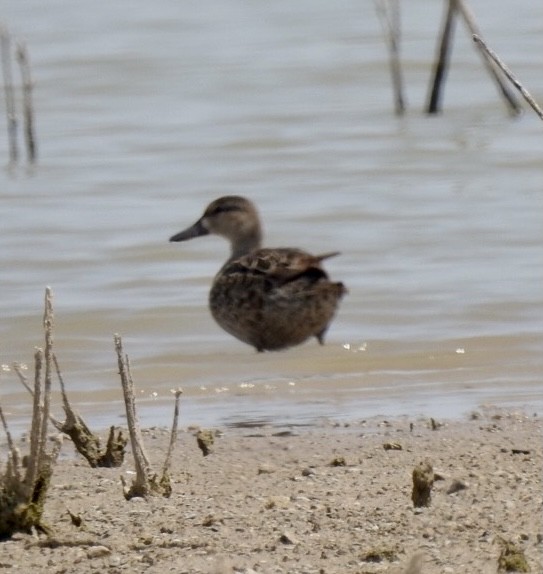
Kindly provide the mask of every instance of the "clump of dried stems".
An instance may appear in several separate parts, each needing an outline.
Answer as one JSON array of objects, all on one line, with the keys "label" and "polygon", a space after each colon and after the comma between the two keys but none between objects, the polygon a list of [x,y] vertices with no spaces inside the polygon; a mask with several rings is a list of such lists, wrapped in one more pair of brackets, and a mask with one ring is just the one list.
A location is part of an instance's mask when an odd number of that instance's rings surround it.
[{"label": "clump of dried stems", "polygon": [[[45,349],[38,348],[34,354],[35,364],[33,412],[30,436],[30,450],[27,460],[26,468],[23,467],[21,455],[11,436],[1,406],[0,416],[7,438],[9,452],[5,470],[0,476],[0,538],[6,538],[17,532],[31,532],[35,529],[40,532],[49,533],[50,529],[42,520],[44,505],[54,466],[62,445],[61,437],[57,437],[51,450],[47,450],[48,427],[51,387],[53,314],[52,310],[51,291],[47,288],[45,299],[44,327],[45,331]],[[45,360],[45,371],[42,370]]]},{"label": "clump of dried stems", "polygon": [[[428,114],[435,114],[442,111],[444,86],[450,64],[454,34],[457,20],[462,20],[483,57],[483,64],[497,88],[512,116],[522,113],[522,107],[505,80],[509,80],[543,121],[543,111],[533,97],[497,55],[485,42],[473,12],[468,4],[468,0],[444,0],[445,12],[438,41],[437,57],[433,67],[427,107]],[[404,114],[406,108],[400,57],[400,41],[401,37],[400,16],[400,4],[398,0],[375,0],[378,13],[381,19],[388,48],[395,102],[395,110],[398,115]]]},{"label": "clump of dried stems", "polygon": [[[43,520],[44,505],[54,466],[61,448],[63,435],[69,435],[78,452],[93,466],[119,467],[123,462],[127,440],[121,431],[111,426],[105,450],[101,446],[100,438],[92,433],[81,417],[72,407],[68,399],[64,381],[53,348],[53,310],[51,289],[46,287],[44,320],[45,342],[44,349],[37,348],[34,357],[34,386],[29,384],[20,365],[14,365],[14,369],[22,383],[33,396],[33,406],[29,455],[23,459],[10,433],[4,413],[0,405],[0,419],[7,437],[8,455],[5,470],[0,470],[0,539],[8,538],[18,532],[30,533],[35,530],[50,535],[52,530]],[[176,440],[181,390],[175,391],[175,407],[169,447],[160,478],[153,471],[145,451],[136,412],[134,388],[128,357],[123,350],[121,337],[116,334],[114,340],[126,409],[129,434],[135,463],[136,478],[128,488],[123,478],[123,492],[126,499],[138,496],[160,495],[169,496],[172,491],[169,473],[172,455]],[[53,368],[59,380],[66,420],[62,423],[50,413],[51,397],[51,385]],[[49,421],[61,433],[55,439],[51,449],[47,451],[48,427]]]}]

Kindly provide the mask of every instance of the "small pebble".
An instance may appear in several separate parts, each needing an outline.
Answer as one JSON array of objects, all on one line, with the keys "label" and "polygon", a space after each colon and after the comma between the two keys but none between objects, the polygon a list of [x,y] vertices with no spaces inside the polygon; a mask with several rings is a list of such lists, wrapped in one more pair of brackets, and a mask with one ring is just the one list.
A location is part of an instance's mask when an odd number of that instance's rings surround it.
[{"label": "small pebble", "polygon": [[289,533],[287,532],[283,532],[285,533],[282,533],[279,539],[279,541],[283,544],[289,545],[296,544],[297,542],[295,538]]},{"label": "small pebble", "polygon": [[468,488],[467,484],[463,481],[458,479],[454,479],[451,484],[447,490],[447,494],[453,494],[460,491],[464,490]]},{"label": "small pebble", "polygon": [[277,468],[269,464],[262,464],[258,469],[257,474],[261,475],[262,474],[271,474],[277,471]]},{"label": "small pebble", "polygon": [[88,559],[93,559],[103,557],[108,555],[111,554],[111,550],[105,546],[99,546],[93,546],[88,549],[86,555]]}]

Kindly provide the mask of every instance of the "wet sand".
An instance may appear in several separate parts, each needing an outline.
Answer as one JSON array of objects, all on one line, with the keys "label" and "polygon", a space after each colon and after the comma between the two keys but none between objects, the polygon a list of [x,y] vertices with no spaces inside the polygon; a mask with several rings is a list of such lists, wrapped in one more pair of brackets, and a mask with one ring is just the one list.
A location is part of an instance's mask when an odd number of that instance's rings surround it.
[{"label": "wet sand", "polygon": [[[52,540],[22,534],[0,544],[0,566],[8,571],[90,574],[94,572],[199,573],[398,573],[495,573],[505,540],[522,550],[532,572],[541,572],[543,491],[542,419],[535,414],[483,408],[463,420],[441,421],[433,431],[429,420],[403,417],[304,427],[218,428],[213,453],[204,458],[194,438],[194,429],[185,429],[179,436],[172,465],[173,496],[125,501],[120,481],[121,473],[130,481],[134,472],[130,455],[121,469],[90,469],[67,441],[55,470],[46,509],[46,520],[55,532]],[[436,474],[430,506],[415,509],[411,500],[413,467],[422,461],[430,461]],[[144,432],[145,444],[155,469],[160,473],[169,437],[168,429],[153,428]],[[73,525],[67,510],[83,519],[80,527]]]}]

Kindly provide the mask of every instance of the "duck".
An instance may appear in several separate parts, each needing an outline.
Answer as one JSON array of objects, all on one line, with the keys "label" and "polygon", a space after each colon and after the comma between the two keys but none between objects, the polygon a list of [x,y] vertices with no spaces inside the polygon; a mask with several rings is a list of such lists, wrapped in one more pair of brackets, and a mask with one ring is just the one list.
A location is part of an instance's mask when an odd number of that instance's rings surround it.
[{"label": "duck", "polygon": [[301,344],[314,336],[322,346],[327,331],[338,309],[340,301],[347,291],[343,283],[331,281],[322,266],[322,261],[339,254],[335,251],[315,256],[298,248],[262,248],[262,228],[258,212],[253,202],[243,196],[231,195],[218,198],[209,204],[202,215],[194,224],[170,237],[169,242],[181,242],[208,235],[219,235],[230,242],[230,255],[213,280],[209,295],[209,308],[216,323],[232,336],[253,347],[259,352],[283,350]]}]

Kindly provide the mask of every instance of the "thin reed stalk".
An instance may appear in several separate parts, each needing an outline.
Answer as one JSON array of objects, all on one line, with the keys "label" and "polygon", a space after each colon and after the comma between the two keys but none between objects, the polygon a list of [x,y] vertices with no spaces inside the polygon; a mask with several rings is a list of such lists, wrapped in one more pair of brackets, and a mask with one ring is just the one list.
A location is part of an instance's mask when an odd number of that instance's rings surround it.
[{"label": "thin reed stalk", "polygon": [[166,457],[164,462],[162,474],[164,478],[169,473],[169,469],[171,465],[171,459],[177,438],[177,434],[179,413],[180,398],[183,391],[180,389],[175,390],[175,401],[174,414],[171,432],[169,445]]},{"label": "thin reed stalk", "polygon": [[43,406],[43,410],[40,433],[41,450],[44,451],[47,438],[47,429],[49,417],[52,380],[53,352],[53,332],[54,320],[52,298],[52,292],[50,287],[46,287],[45,296],[45,308],[43,322],[45,333],[45,341],[44,358],[45,362],[44,381]]},{"label": "thin reed stalk", "polygon": [[25,44],[19,43],[16,50],[17,60],[19,64],[22,83],[23,97],[23,114],[25,142],[28,162],[31,164],[35,163],[37,156],[37,148],[35,136],[33,101],[32,95],[33,91],[33,85],[30,68],[28,52]]},{"label": "thin reed stalk", "polygon": [[7,126],[9,149],[9,160],[10,164],[15,164],[18,159],[17,130],[17,120],[16,116],[14,90],[12,73],[11,56],[11,38],[5,27],[0,27],[0,44],[2,56],[2,66],[6,108]]},{"label": "thin reed stalk", "polygon": [[434,72],[431,90],[427,109],[427,113],[432,114],[441,112],[442,108],[442,98],[444,83],[448,70],[450,62],[450,56],[452,49],[452,43],[454,34],[456,9],[456,4],[455,0],[448,0],[447,9],[443,23],[441,33],[441,38],[436,63],[434,67]]},{"label": "thin reed stalk", "polygon": [[497,55],[493,50],[489,48],[483,39],[478,35],[474,33],[473,39],[476,44],[483,52],[487,56],[496,64],[519,91],[527,102],[541,119],[543,120],[543,111],[541,108],[532,96],[523,86],[510,70]]},{"label": "thin reed stalk", "polygon": [[394,97],[395,113],[402,116],[406,108],[403,85],[403,80],[400,55],[401,27],[400,8],[399,0],[377,0],[376,7],[378,15],[380,18],[387,43],[389,54],[389,58],[393,89]]},{"label": "thin reed stalk", "polygon": [[[492,61],[483,55],[483,60],[484,64],[499,90],[502,95],[507,107],[512,115],[517,115],[521,113],[522,109],[514,94],[509,90]],[[472,37],[475,36],[482,37],[481,33],[474,16],[471,10],[464,0],[454,0],[458,11],[465,23]]]},{"label": "thin reed stalk", "polygon": [[126,409],[127,421],[134,459],[136,476],[130,487],[127,486],[123,476],[121,478],[124,496],[128,500],[134,497],[145,497],[158,494],[167,497],[171,496],[172,489],[169,476],[169,468],[177,434],[177,429],[181,389],[175,392],[176,401],[169,448],[163,468],[162,477],[158,479],[157,474],[153,472],[145,451],[136,411],[134,384],[130,370],[130,365],[128,355],[124,353],[121,336],[115,333],[114,340]]}]

